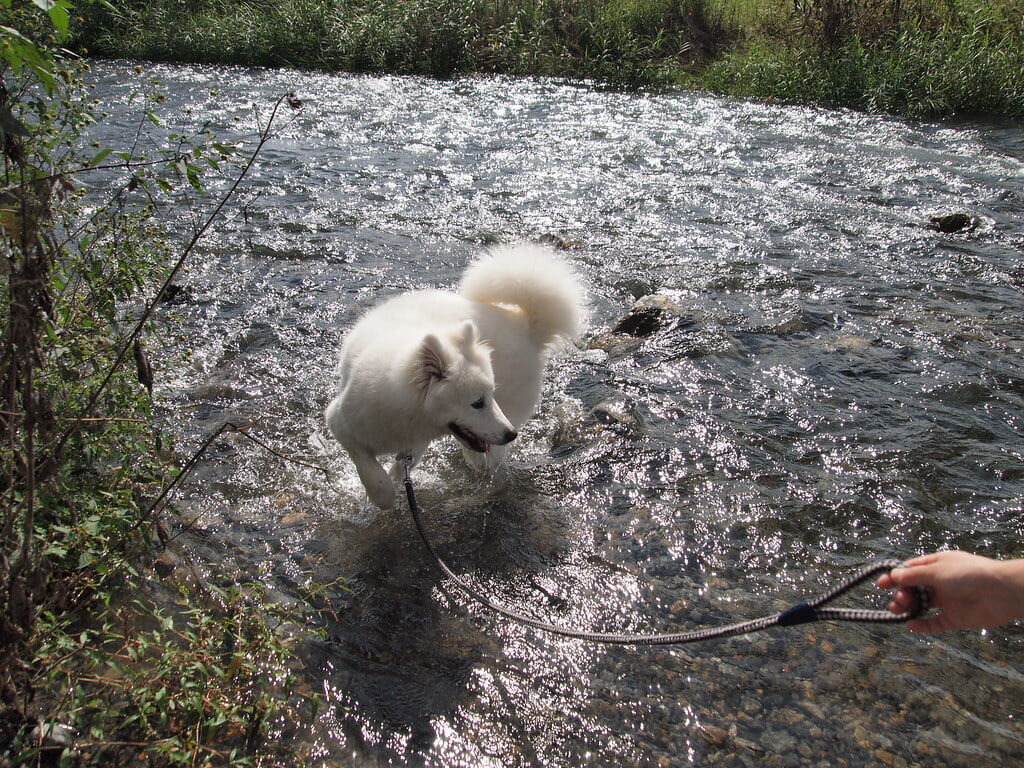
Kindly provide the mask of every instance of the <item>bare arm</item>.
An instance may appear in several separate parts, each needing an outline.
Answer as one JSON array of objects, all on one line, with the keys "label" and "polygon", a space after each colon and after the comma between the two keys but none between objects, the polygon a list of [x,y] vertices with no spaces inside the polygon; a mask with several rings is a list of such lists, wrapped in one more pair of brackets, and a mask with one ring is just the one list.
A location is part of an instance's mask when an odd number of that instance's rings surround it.
[{"label": "bare arm", "polygon": [[915,603],[916,597],[910,588],[919,586],[931,588],[931,607],[942,609],[940,615],[908,621],[907,628],[915,632],[939,632],[960,629],[980,629],[994,627],[1024,616],[1024,560],[997,560],[961,551],[943,551],[910,559],[905,568],[898,568],[878,578],[878,587],[885,589],[897,589],[889,609],[895,613],[903,612]]}]

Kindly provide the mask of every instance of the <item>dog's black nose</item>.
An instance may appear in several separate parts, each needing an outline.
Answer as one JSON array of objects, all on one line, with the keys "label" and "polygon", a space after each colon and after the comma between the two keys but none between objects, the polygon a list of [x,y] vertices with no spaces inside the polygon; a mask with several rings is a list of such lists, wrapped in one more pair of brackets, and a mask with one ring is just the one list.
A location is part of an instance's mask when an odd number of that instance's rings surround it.
[{"label": "dog's black nose", "polygon": [[504,438],[504,445],[514,440],[519,434],[514,430],[510,430],[505,433]]}]

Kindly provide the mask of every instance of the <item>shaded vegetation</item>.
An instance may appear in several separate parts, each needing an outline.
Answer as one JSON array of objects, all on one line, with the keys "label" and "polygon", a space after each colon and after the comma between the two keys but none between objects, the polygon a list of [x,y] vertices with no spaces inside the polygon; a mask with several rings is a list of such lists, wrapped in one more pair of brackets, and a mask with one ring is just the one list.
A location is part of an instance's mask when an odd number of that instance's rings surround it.
[{"label": "shaded vegetation", "polygon": [[[160,223],[164,202],[194,205],[203,174],[232,161],[234,150],[205,133],[190,136],[172,133],[154,150],[90,145],[85,134],[98,112],[80,83],[81,69],[56,55],[74,24],[62,0],[0,1],[0,291],[4,295],[0,317],[0,763],[7,765],[249,764],[293,759],[266,745],[269,732],[282,728],[282,712],[300,702],[285,699],[291,657],[274,628],[287,618],[264,601],[257,587],[221,589],[179,580],[178,592],[152,588],[161,581],[149,566],[166,541],[160,493],[177,475],[167,445],[150,421],[152,375],[146,351],[150,314],[178,260]],[[140,123],[158,125],[159,92],[139,93]]]},{"label": "shaded vegetation", "polygon": [[266,0],[125,0],[112,9],[94,5],[84,18],[79,42],[95,54],[142,59],[280,66],[340,71],[451,76],[459,74],[496,73],[586,78],[621,85],[696,87],[748,98],[840,106],[912,116],[985,115],[1024,118],[1024,16],[1019,0],[677,0]]}]

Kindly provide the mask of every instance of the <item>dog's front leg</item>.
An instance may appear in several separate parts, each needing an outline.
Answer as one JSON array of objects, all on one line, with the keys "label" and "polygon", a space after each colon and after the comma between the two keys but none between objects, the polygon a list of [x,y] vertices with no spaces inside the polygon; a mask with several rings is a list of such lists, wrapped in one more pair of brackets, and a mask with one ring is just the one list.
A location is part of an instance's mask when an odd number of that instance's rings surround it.
[{"label": "dog's front leg", "polygon": [[401,482],[405,480],[405,472],[406,462],[408,462],[410,472],[419,462],[426,449],[427,445],[423,445],[398,454],[390,471],[390,475],[394,481]]},{"label": "dog's front leg", "polygon": [[488,476],[493,476],[498,470],[504,466],[507,449],[505,445],[492,445],[488,453],[479,453],[461,445],[463,455],[467,465],[476,471]]},{"label": "dog's front leg", "polygon": [[382,509],[389,509],[393,506],[395,494],[392,479],[378,461],[375,455],[359,448],[354,449],[348,448],[349,453],[356,467],[358,474],[371,502]]}]

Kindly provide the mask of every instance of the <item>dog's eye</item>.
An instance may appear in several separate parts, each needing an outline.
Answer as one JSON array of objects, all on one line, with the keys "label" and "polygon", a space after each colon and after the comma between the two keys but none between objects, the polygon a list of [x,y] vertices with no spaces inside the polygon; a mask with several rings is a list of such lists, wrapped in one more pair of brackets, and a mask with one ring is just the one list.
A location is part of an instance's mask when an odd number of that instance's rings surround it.
[{"label": "dog's eye", "polygon": [[483,409],[485,406],[485,399],[482,397],[472,404],[472,408],[479,410]]}]

